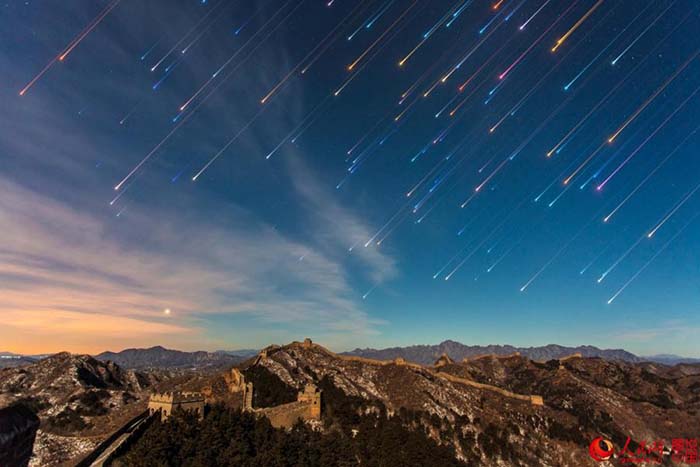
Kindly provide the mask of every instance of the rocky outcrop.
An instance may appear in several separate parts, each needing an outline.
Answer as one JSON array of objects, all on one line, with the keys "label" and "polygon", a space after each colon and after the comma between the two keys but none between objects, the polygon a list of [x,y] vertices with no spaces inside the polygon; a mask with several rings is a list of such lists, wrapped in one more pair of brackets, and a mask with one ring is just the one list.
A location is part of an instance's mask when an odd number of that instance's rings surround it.
[{"label": "rocky outcrop", "polygon": [[21,404],[17,404],[12,406],[0,409],[0,466],[27,466],[32,453],[34,442],[39,424],[39,418],[27,407]]},{"label": "rocky outcrop", "polygon": [[149,375],[124,369],[112,362],[102,362],[88,355],[73,355],[64,351],[24,367],[0,369],[0,407],[8,407],[20,403],[30,408],[42,422],[32,441],[34,445],[32,465],[50,465],[68,462],[88,452],[126,421],[145,409],[147,393],[153,382]]}]

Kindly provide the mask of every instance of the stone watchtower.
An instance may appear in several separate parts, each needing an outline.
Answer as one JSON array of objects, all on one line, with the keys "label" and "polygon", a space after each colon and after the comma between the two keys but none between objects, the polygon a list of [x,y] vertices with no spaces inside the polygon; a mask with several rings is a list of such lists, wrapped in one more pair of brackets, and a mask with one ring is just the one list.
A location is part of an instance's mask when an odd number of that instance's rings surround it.
[{"label": "stone watchtower", "polygon": [[150,396],[148,406],[149,414],[152,415],[159,411],[162,420],[166,419],[171,415],[173,411],[178,409],[186,411],[195,411],[201,420],[204,415],[204,398],[201,393],[189,392],[167,392],[165,393],[155,393]]},{"label": "stone watchtower", "polygon": [[454,364],[454,360],[452,358],[451,359],[447,353],[443,353],[434,364],[435,367],[438,368],[448,365]]},{"label": "stone watchtower", "polygon": [[321,390],[312,384],[307,384],[305,387],[303,392],[299,392],[297,400],[300,402],[305,402],[308,406],[308,414],[310,419],[319,420],[321,419]]},{"label": "stone watchtower", "polygon": [[232,368],[231,372],[227,379],[229,391],[233,393],[238,392],[242,392],[243,410],[253,410],[253,386],[252,382],[247,382],[244,374],[238,368]]},{"label": "stone watchtower", "polygon": [[253,410],[253,383],[249,382],[244,384],[242,388],[243,410],[248,411]]}]

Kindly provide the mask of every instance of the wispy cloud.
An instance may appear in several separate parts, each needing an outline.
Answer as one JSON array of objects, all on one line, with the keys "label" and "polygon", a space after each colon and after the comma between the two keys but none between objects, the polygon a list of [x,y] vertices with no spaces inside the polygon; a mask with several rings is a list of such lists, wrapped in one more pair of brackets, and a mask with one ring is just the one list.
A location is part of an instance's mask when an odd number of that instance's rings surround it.
[{"label": "wispy cloud", "polygon": [[671,353],[675,352],[681,355],[697,356],[697,337],[700,332],[700,327],[694,319],[687,322],[677,320],[663,320],[651,325],[645,322],[611,333],[610,340],[623,346],[627,349],[642,355],[651,355],[657,353]]},{"label": "wispy cloud", "polygon": [[313,234],[318,243],[332,251],[348,252],[352,246],[357,247],[352,249],[352,253],[359,259],[373,285],[379,284],[395,276],[398,272],[396,261],[393,257],[384,253],[373,245],[364,247],[368,239],[374,235],[375,230],[356,213],[342,206],[335,198],[332,190],[324,189],[300,156],[297,151],[292,151],[286,159],[289,173],[294,187],[307,211],[310,223],[318,227]]},{"label": "wispy cloud", "polygon": [[[75,208],[30,190],[0,177],[0,292],[3,297],[0,310],[4,325],[0,331],[0,338],[9,349],[43,351],[77,347],[81,350],[94,351],[127,343],[147,345],[156,342],[189,347],[210,347],[216,344],[207,340],[207,315],[218,313],[245,313],[268,323],[307,323],[310,332],[363,334],[373,332],[374,324],[357,305],[357,295],[348,282],[344,267],[338,259],[322,253],[322,248],[292,240],[240,208],[226,205],[227,217],[238,221],[215,221],[194,213],[162,212],[155,217],[135,206],[115,226],[112,218]],[[384,275],[389,259],[374,258],[371,274]],[[169,317],[162,312],[167,307],[173,311]],[[210,214],[218,210],[208,206]]]},{"label": "wispy cloud", "polygon": [[[157,105],[148,85],[123,86],[123,75],[105,71],[101,80],[84,79],[84,68],[63,65],[51,80],[46,80],[20,100],[13,89],[0,90],[0,97],[9,107],[0,115],[0,151],[5,157],[0,181],[0,348],[24,352],[89,351],[161,344],[190,349],[264,345],[267,338],[300,338],[299,329],[336,347],[351,346],[376,333],[381,322],[364,312],[361,297],[366,285],[382,283],[398,274],[394,257],[375,248],[359,248],[349,254],[348,247],[371,236],[374,229],[355,212],[341,205],[305,163],[305,153],[287,150],[280,175],[285,184],[284,201],[293,206],[287,224],[304,226],[296,231],[288,225],[276,226],[250,203],[231,203],[208,191],[210,180],[173,186],[167,182],[176,170],[198,166],[250,118],[245,109],[240,109],[218,92],[173,140],[189,143],[178,148],[167,146],[136,175],[133,187],[112,209],[106,204],[115,194],[111,186],[170,130],[171,109]],[[263,127],[246,134],[237,150],[264,155],[271,139],[276,140],[301,118],[308,104],[300,92],[282,106],[273,105]],[[128,63],[138,58],[128,46],[133,35],[114,32],[94,36],[95,45],[80,52],[85,61],[99,63],[104,55],[112,56],[115,62]],[[239,77],[226,90],[248,94],[250,82],[275,84],[280,77],[264,70]],[[140,101],[146,102],[130,125],[118,126],[119,116]],[[0,63],[12,70],[11,81],[23,82],[9,54],[0,54]],[[177,72],[197,84],[194,68],[184,62]],[[276,63],[295,63],[283,48],[275,48]],[[231,155],[226,154],[208,174],[214,178]],[[162,100],[175,91],[165,86],[156,95]],[[172,157],[177,150],[187,154],[175,162]],[[127,12],[117,11],[115,21]],[[76,113],[86,107],[86,116]]]}]

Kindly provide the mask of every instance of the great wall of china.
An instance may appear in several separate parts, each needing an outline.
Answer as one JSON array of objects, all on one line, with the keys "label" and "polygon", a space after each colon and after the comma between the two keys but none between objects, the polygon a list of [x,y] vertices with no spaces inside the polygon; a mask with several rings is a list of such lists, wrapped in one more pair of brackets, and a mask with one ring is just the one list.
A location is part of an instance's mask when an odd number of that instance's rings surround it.
[{"label": "great wall of china", "polygon": [[[314,384],[307,384],[302,391],[298,393],[296,401],[271,407],[257,408],[253,406],[254,386],[252,382],[247,382],[244,374],[237,368],[233,368],[228,375],[228,387],[230,392],[240,392],[242,397],[243,410],[267,417],[274,427],[290,427],[300,419],[305,421],[321,419],[321,392]],[[255,358],[253,365],[258,364],[262,354]]]},{"label": "great wall of china", "polygon": [[[295,341],[285,346],[270,346],[262,350],[248,366],[255,366],[278,351],[296,347],[309,350],[313,349],[335,359],[378,366],[396,365],[427,373],[433,376],[455,384],[460,384],[496,393],[502,396],[530,403],[535,406],[544,406],[543,396],[520,394],[492,385],[457,376],[440,370],[444,366],[456,363],[448,356],[443,354],[432,367],[406,361],[402,357],[391,360],[379,360],[356,356],[337,354],[307,338],[302,342]],[[296,401],[276,406],[262,408],[253,406],[254,387],[252,382],[248,382],[239,368],[233,368],[227,375],[228,390],[233,393],[241,393],[243,409],[268,418],[274,427],[290,427],[298,420],[321,420],[321,391],[312,384],[307,384],[303,391],[299,392]],[[187,394],[153,394],[148,408],[152,414],[158,412],[165,419],[176,406],[185,409],[193,409],[201,415],[203,411],[204,400],[201,395]],[[487,358],[507,359],[520,354],[503,356],[487,355],[475,357],[465,361]],[[581,358],[579,353],[560,359],[561,363],[572,358]]]},{"label": "great wall of china", "polygon": [[[436,365],[432,367],[425,366],[415,363],[405,361],[402,357],[392,360],[379,360],[356,356],[345,355],[337,354],[320,345],[313,342],[308,338],[301,342],[296,341],[283,347],[275,346],[271,346],[262,350],[253,363],[253,365],[257,364],[262,358],[266,358],[276,351],[290,347],[297,346],[307,349],[314,349],[322,352],[334,358],[351,362],[358,362],[366,364],[383,366],[390,365],[397,365],[428,372],[432,375],[454,383],[467,385],[472,387],[497,393],[503,396],[523,401],[527,401],[536,406],[544,406],[543,397],[539,395],[533,395],[517,394],[499,387],[474,381],[469,379],[459,377],[440,371],[434,369],[443,366],[439,363],[445,358],[452,362],[446,355],[441,356]],[[492,357],[503,359],[512,357],[513,355],[504,356],[486,355],[471,358],[473,359]],[[560,360],[580,357],[579,353]]]},{"label": "great wall of china", "polygon": [[[177,409],[195,411],[201,419],[204,413],[205,397],[202,393],[175,392],[154,393],[149,400],[148,409],[125,425],[82,461],[79,465],[99,467],[105,465],[146,426],[147,422],[155,417],[165,420]],[[273,426],[285,428],[290,427],[300,419],[306,421],[321,421],[321,404],[322,392],[312,384],[307,384],[303,391],[299,392],[296,401],[271,407],[261,408],[253,408],[253,384],[246,381],[244,374],[238,368],[234,368],[226,375],[229,391],[241,393],[243,410],[267,417]],[[427,373],[455,384],[462,384],[483,390],[494,392],[506,397],[528,402],[536,406],[544,406],[542,397],[538,395],[517,394],[499,387],[459,377],[437,370],[446,365],[455,363],[450,357],[443,354],[432,367],[405,361],[402,357],[392,360],[378,360],[363,357],[337,354],[316,343],[307,338],[302,342],[295,341],[285,346],[271,346],[264,349],[256,356],[250,366],[257,364],[277,351],[288,348],[298,347],[320,351],[333,358],[345,361],[381,366],[396,365]],[[507,356],[485,355],[469,359],[489,358],[506,359],[517,354]],[[558,360],[562,362],[575,358],[581,358],[581,354],[574,354]]]}]

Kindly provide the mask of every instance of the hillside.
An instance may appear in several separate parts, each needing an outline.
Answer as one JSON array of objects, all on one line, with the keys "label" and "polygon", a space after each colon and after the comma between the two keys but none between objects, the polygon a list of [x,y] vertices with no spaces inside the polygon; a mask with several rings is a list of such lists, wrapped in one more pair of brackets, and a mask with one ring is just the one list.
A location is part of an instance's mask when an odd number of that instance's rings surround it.
[{"label": "hillside", "polygon": [[[205,366],[198,370],[186,369],[135,371],[85,355],[57,354],[25,367],[0,369],[0,407],[23,405],[38,414],[42,424],[37,432],[32,465],[56,465],[81,458],[126,421],[144,409],[148,395],[155,390],[174,389],[203,391],[211,408],[202,422],[185,414],[165,423],[155,422],[121,461],[125,465],[182,465],[184,459],[196,459],[202,465],[295,465],[436,465],[430,459],[441,459],[442,465],[492,466],[596,465],[587,454],[588,443],[597,436],[604,436],[621,448],[628,435],[638,441],[664,440],[669,447],[672,438],[693,438],[700,423],[700,364],[666,365],[648,362],[637,363],[576,356],[539,362],[518,354],[507,356],[488,355],[459,361],[443,354],[432,365],[420,365],[402,360],[379,360],[337,354],[310,342],[269,347],[237,366],[254,386],[254,407],[270,407],[295,400],[296,393],[311,381],[322,390],[322,421],[298,426],[288,433],[272,428],[268,422],[240,413],[241,393],[235,391],[230,370]],[[240,433],[235,441],[224,433]]]},{"label": "hillside", "polygon": [[[266,369],[286,385],[297,389],[310,380],[324,388],[324,395],[335,394],[364,401],[362,412],[398,414],[406,418],[406,424],[427,433],[432,440],[453,447],[457,457],[470,465],[494,465],[494,458],[506,465],[521,466],[546,465],[595,465],[588,455],[587,446],[595,436],[606,436],[621,447],[628,435],[638,440],[666,440],[669,446],[672,438],[692,438],[700,421],[700,367],[685,364],[682,369],[651,363],[632,363],[594,358],[574,358],[543,363],[520,356],[501,358],[490,356],[457,363],[445,358],[439,368],[422,367],[401,362],[375,362],[362,358],[337,355],[315,345],[292,344],[287,346],[270,348],[252,364]],[[515,396],[540,395],[545,405],[539,406]],[[333,423],[331,408],[326,424]]]},{"label": "hillside", "polygon": [[22,367],[0,369],[0,408],[21,404],[39,416],[41,424],[36,436],[32,465],[55,465],[79,457],[92,449],[101,441],[127,420],[145,408],[149,388],[157,381],[152,376],[124,369],[111,362],[102,362],[88,355],[73,355],[63,352]]}]

